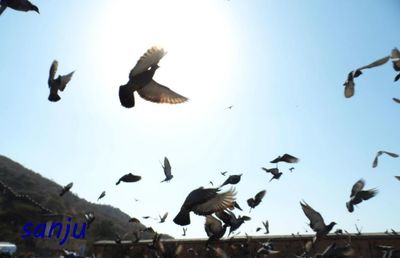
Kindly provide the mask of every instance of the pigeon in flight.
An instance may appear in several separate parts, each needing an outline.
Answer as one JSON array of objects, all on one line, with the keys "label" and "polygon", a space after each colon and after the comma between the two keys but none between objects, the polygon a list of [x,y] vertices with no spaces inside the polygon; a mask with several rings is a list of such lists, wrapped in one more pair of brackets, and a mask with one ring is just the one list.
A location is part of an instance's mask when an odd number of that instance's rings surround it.
[{"label": "pigeon in flight", "polygon": [[95,219],[94,213],[92,212],[87,212],[86,214],[85,212],[84,218],[85,216],[85,221],[87,225],[87,228],[88,230],[91,224]]},{"label": "pigeon in flight", "polygon": [[233,204],[234,208],[233,206],[232,209],[236,208],[240,210],[241,212],[242,210],[242,209],[236,201],[235,200]]},{"label": "pigeon in flight", "polygon": [[268,242],[262,244],[262,247],[257,250],[256,254],[256,258],[263,257],[266,255],[268,256],[270,255],[277,254],[281,251],[274,250],[272,243],[268,241]]},{"label": "pigeon in flight", "polygon": [[223,171],[225,172],[221,172],[220,171],[221,175],[225,176],[228,171]]},{"label": "pigeon in flight", "polygon": [[263,220],[262,223],[265,229],[266,230],[264,234],[269,234],[269,223],[267,219],[265,222]]},{"label": "pigeon in flight", "polygon": [[72,188],[73,184],[73,182],[69,183],[68,185],[64,186],[59,195],[62,196]]},{"label": "pigeon in flight", "polygon": [[58,67],[58,61],[54,60],[52,64],[51,64],[48,81],[48,85],[50,90],[50,94],[48,98],[48,100],[52,102],[56,102],[60,100],[61,99],[59,95],[58,96],[58,91],[64,91],[65,88],[71,79],[74,73],[74,71],[66,75],[59,75],[55,80],[55,75],[57,71]]},{"label": "pigeon in flight", "polygon": [[263,190],[259,192],[255,195],[254,199],[252,198],[248,199],[247,202],[250,208],[251,208],[250,211],[253,207],[254,208],[260,204],[266,193],[266,190]]},{"label": "pigeon in flight", "polygon": [[300,202],[302,209],[304,213],[310,221],[310,226],[316,234],[316,238],[315,236],[313,243],[314,242],[319,238],[324,236],[328,234],[336,224],[335,222],[332,222],[328,225],[326,225],[320,213],[316,211],[310,206],[307,203],[303,202],[305,203]]},{"label": "pigeon in flight", "polygon": [[392,97],[392,100],[399,104],[400,104],[400,99],[394,97],[393,99]]},{"label": "pigeon in flight", "polygon": [[398,158],[399,156],[398,154],[386,151],[378,151],[373,161],[372,167],[374,168],[378,166],[378,158],[383,154],[389,155],[390,156],[394,158]]},{"label": "pigeon in flight", "polygon": [[98,201],[104,197],[105,197],[106,193],[107,192],[103,191],[100,196],[99,196],[97,201]]},{"label": "pigeon in flight", "polygon": [[375,61],[372,63],[352,71],[348,74],[347,79],[343,85],[345,87],[344,94],[346,98],[349,98],[353,96],[354,94],[354,88],[355,84],[354,82],[354,78],[356,78],[362,74],[361,70],[366,69],[372,68],[385,64],[390,59],[390,55]]},{"label": "pigeon in flight", "polygon": [[228,107],[228,109],[232,109],[233,106],[232,105]]},{"label": "pigeon in flight", "polygon": [[204,225],[207,236],[209,237],[206,243],[207,248],[208,247],[210,243],[220,239],[221,238],[222,238],[226,231],[227,225],[227,224],[222,225],[222,222],[211,215],[207,215],[206,218],[205,225]]},{"label": "pigeon in flight", "polygon": [[361,179],[354,184],[352,188],[350,197],[350,201],[346,203],[346,206],[349,212],[353,212],[354,210],[354,205],[356,205],[375,196],[378,192],[376,189],[364,190],[363,189],[365,185],[365,180]]},{"label": "pigeon in flight", "polygon": [[164,223],[168,215],[168,212],[167,212],[161,217],[159,214],[160,222],[158,223]]},{"label": "pigeon in flight", "polygon": [[0,15],[4,12],[7,7],[8,7],[17,11],[25,11],[23,12],[33,11],[37,12],[39,15],[39,10],[37,6],[33,5],[30,1],[26,0],[0,0]]},{"label": "pigeon in flight", "polygon": [[185,227],[181,228],[183,229],[183,233],[182,236],[186,236],[187,228]]},{"label": "pigeon in flight", "polygon": [[164,165],[161,164],[162,167],[164,171],[165,177],[165,179],[160,183],[165,182],[169,182],[173,177],[172,173],[171,172],[171,166],[169,161],[167,157],[165,157],[164,160]]},{"label": "pigeon in flight", "polygon": [[134,68],[130,71],[128,83],[119,87],[119,96],[122,107],[131,108],[135,106],[134,91],[137,91],[140,96],[145,100],[157,103],[164,103],[175,104],[182,103],[188,100],[186,97],[178,94],[153,80],[153,77],[156,71],[159,67],[158,64],[162,57],[166,56],[164,49],[157,47],[152,47],[139,59]]},{"label": "pigeon in flight", "polygon": [[289,163],[296,163],[300,160],[298,158],[293,156],[289,154],[285,154],[281,156],[279,156],[273,160],[269,162],[272,163],[284,162]]},{"label": "pigeon in flight", "polygon": [[228,236],[233,232],[237,230],[245,221],[247,221],[251,220],[251,218],[247,216],[240,216],[240,214],[237,218],[236,216],[233,212],[226,210],[228,211],[219,211],[215,213],[216,216],[223,221],[226,225],[230,227],[230,230]]},{"label": "pigeon in flight", "polygon": [[288,169],[290,170],[288,171],[292,172],[294,172],[292,171],[296,168],[292,167]]},{"label": "pigeon in flight", "polygon": [[262,167],[260,168],[263,169],[265,172],[270,173],[274,176],[270,179],[269,183],[270,182],[274,179],[279,180],[280,176],[281,178],[282,172],[280,172],[278,168],[273,168],[269,169]]},{"label": "pigeon in flight", "polygon": [[241,179],[242,174],[238,174],[240,175],[230,175],[220,187],[222,187],[228,184],[232,184],[233,185],[239,183]]},{"label": "pigeon in flight", "polygon": [[198,215],[210,215],[215,212],[226,209],[233,206],[233,202],[235,201],[235,190],[231,188],[231,189],[226,192],[222,193],[217,193],[220,191],[219,188],[205,188],[201,187],[196,189],[189,193],[182,206],[179,212],[176,216],[173,221],[177,224],[183,226],[190,224],[190,212],[192,211]]},{"label": "pigeon in flight", "polygon": [[121,181],[124,182],[128,182],[126,183],[132,182],[136,182],[140,180],[141,180],[141,176],[133,175],[132,173],[128,173],[130,174],[127,174],[121,177],[116,183],[116,185],[119,185]]}]

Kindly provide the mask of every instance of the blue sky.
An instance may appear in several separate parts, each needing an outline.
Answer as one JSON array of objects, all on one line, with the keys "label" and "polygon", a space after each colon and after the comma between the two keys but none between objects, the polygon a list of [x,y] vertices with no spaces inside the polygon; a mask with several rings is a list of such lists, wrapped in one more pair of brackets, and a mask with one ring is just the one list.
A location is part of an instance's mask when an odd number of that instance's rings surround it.
[{"label": "blue sky", "polygon": [[[236,186],[238,202],[249,215],[246,200],[265,188],[268,194],[260,205],[249,214],[253,218],[238,231],[254,234],[262,220],[269,219],[271,234],[288,234],[310,228],[298,202],[303,199],[322,214],[326,222],[337,221],[337,227],[355,232],[355,222],[366,232],[382,232],[389,228],[400,230],[398,218],[400,185],[393,176],[400,175],[399,160],[383,157],[377,169],[372,169],[371,164],[377,150],[400,152],[398,139],[400,106],[390,99],[400,97],[399,82],[393,83],[395,73],[390,64],[367,71],[356,80],[356,95],[350,99],[344,99],[342,85],[349,71],[389,54],[392,48],[399,47],[398,24],[400,5],[398,1],[250,1],[239,0],[179,1],[95,1],[35,1],[42,14],[17,12],[7,9],[0,18],[1,41],[0,78],[1,153],[62,185],[74,181],[73,192],[93,203],[104,189],[108,194],[99,203],[112,205],[135,217],[150,215],[155,217],[168,211],[167,223],[159,224],[155,221],[143,222],[159,231],[179,238],[183,230],[172,222],[187,194],[199,186],[209,186],[209,181],[219,184],[226,180],[218,172],[227,170],[232,174],[243,173],[242,181]],[[154,79],[190,99],[188,103],[173,106],[150,103],[136,96],[136,108],[124,109],[118,101],[118,87],[127,82],[129,72],[141,55],[154,44],[163,47],[169,52],[161,61]],[[76,72],[57,104],[48,102],[47,80],[49,67],[54,58],[59,61],[58,73]],[[284,153],[290,153],[302,159],[293,173],[284,173],[280,180],[268,183],[270,176],[261,171],[260,166],[272,167],[268,161]],[[362,177],[366,180],[366,188],[379,187],[378,196],[361,205],[350,215],[345,208],[353,183]],[[187,233],[188,237],[206,237],[203,227],[204,218],[191,214],[192,222]],[[164,177],[159,163],[165,156],[169,158],[175,178],[169,183],[159,184]],[[139,183],[114,186],[118,178],[129,171],[144,178]],[[290,166],[283,164],[281,168],[286,172]]]}]

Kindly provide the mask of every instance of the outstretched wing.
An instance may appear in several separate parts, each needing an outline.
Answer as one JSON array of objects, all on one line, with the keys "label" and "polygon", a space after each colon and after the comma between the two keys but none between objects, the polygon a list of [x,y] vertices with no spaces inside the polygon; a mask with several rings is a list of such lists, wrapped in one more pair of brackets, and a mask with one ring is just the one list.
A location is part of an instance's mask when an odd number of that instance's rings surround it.
[{"label": "outstretched wing", "polygon": [[394,158],[398,158],[400,156],[398,154],[386,151],[381,151],[384,153]]},{"label": "outstretched wing", "polygon": [[316,211],[310,206],[306,203],[304,201],[304,204],[300,202],[302,208],[304,213],[310,221],[310,225],[312,229],[316,232],[318,232],[324,229],[325,228],[325,224],[323,219],[320,213]]},{"label": "outstretched wing", "polygon": [[236,194],[234,189],[230,189],[230,190],[224,193],[218,194],[213,198],[195,207],[194,212],[198,215],[208,215],[215,212],[227,209],[228,208],[233,206],[233,202],[235,201],[235,196]]},{"label": "outstretched wing", "polygon": [[152,66],[158,64],[162,57],[166,55],[168,53],[162,48],[161,48],[153,46],[152,48],[148,49],[146,53],[140,58],[135,66],[131,71],[129,77],[130,79],[139,74],[147,70]]},{"label": "outstretched wing", "polygon": [[141,89],[137,91],[142,98],[152,102],[158,103],[162,103],[177,104],[185,102],[189,99],[185,97],[160,84],[159,84],[153,80],[151,82]]},{"label": "outstretched wing", "polygon": [[164,160],[164,169],[165,175],[168,176],[166,177],[171,176],[171,166],[167,157],[165,157]]},{"label": "outstretched wing", "polygon": [[357,70],[367,69],[372,68],[385,64],[390,58],[390,56],[386,56],[386,57],[379,59],[365,66],[358,68]]},{"label": "outstretched wing", "polygon": [[65,88],[67,84],[71,79],[74,73],[74,71],[66,75],[62,76],[60,76],[61,83],[60,81],[59,91],[60,89],[62,92]]},{"label": "outstretched wing", "polygon": [[260,192],[256,194],[254,199],[259,202],[263,199],[266,193],[266,190],[264,190],[260,191]]},{"label": "outstretched wing", "polygon": [[6,5],[0,5],[0,16],[2,14],[7,7]]},{"label": "outstretched wing", "polygon": [[57,60],[54,60],[51,65],[49,73],[49,81],[52,80],[54,80],[56,72],[57,72],[58,64]]},{"label": "outstretched wing", "polygon": [[367,200],[377,195],[378,191],[377,189],[369,189],[371,190],[364,191],[360,191],[359,195],[362,200]]},{"label": "outstretched wing", "polygon": [[362,190],[363,189],[365,185],[365,181],[362,179],[359,180],[354,184],[352,188],[350,197],[352,197]]}]

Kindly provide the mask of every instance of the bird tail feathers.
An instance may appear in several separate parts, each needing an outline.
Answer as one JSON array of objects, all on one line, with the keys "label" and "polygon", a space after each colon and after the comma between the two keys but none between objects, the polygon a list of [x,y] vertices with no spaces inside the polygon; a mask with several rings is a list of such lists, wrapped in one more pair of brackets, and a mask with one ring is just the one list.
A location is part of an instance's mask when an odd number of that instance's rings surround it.
[{"label": "bird tail feathers", "polygon": [[49,101],[56,102],[60,100],[61,99],[59,95],[56,93],[50,93],[49,97],[48,98]]},{"label": "bird tail feathers", "polygon": [[180,211],[174,219],[173,221],[177,224],[183,226],[190,224],[190,215],[189,211],[185,210],[186,209],[181,209]]}]

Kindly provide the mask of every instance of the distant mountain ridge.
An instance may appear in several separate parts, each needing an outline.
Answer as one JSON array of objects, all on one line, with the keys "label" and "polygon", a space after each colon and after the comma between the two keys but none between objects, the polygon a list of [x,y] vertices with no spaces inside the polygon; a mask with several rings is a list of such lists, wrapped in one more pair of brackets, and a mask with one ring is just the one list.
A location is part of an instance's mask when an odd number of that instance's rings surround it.
[{"label": "distant mountain ridge", "polygon": [[[39,174],[4,156],[0,156],[0,241],[8,241],[13,242],[28,249],[37,244],[32,238],[28,241],[21,240],[21,231],[24,224],[28,221],[38,221],[43,218],[43,214],[62,214],[84,222],[84,213],[90,211],[94,212],[95,220],[88,231],[85,239],[89,247],[94,241],[101,240],[114,240],[117,233],[125,240],[130,240],[135,239],[133,232],[144,229],[146,227],[139,223],[129,223],[130,216],[118,209],[108,205],[101,205],[89,202],[83,199],[79,198],[76,194],[69,192],[62,197],[58,196],[62,187],[56,183],[43,177]],[[140,234],[141,239],[147,239],[152,238],[153,232],[144,232]],[[69,244],[74,247],[74,242]]]}]

